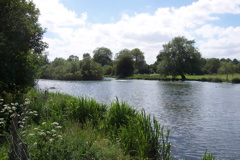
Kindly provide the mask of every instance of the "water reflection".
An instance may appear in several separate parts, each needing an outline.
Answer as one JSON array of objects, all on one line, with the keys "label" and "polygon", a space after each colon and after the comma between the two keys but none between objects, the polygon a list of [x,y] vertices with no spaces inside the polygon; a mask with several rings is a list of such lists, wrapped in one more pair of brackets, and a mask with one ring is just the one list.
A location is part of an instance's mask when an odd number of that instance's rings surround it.
[{"label": "water reflection", "polygon": [[109,104],[116,99],[117,96],[120,101],[125,101],[137,109],[145,108],[146,112],[155,116],[159,121],[163,125],[171,130],[170,140],[172,144],[172,151],[175,159],[180,159],[184,158],[191,159],[199,159],[207,149],[220,159],[240,159],[240,135],[239,137],[240,129],[240,110],[239,106],[240,102],[240,97],[239,93],[240,89],[240,85],[236,85],[225,83],[191,82],[167,82],[140,80],[122,80],[108,79],[108,81],[93,81],[81,82],[40,80],[38,83],[38,87],[42,89],[53,87],[58,91],[76,96],[85,96],[94,98],[99,102]]}]

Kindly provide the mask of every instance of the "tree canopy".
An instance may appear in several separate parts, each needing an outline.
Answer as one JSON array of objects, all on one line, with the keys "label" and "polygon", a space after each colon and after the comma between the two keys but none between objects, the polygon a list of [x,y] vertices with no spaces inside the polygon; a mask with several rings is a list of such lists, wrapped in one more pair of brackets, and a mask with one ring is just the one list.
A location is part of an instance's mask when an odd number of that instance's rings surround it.
[{"label": "tree canopy", "polygon": [[69,60],[75,57],[74,59],[76,59],[77,56],[72,55],[66,60],[62,58],[56,58],[50,63],[42,67],[43,71],[42,78],[49,79],[69,80],[100,80],[103,78],[103,74],[102,67],[99,63],[97,63],[92,60],[87,56],[83,57],[84,58],[83,60]]},{"label": "tree canopy", "polygon": [[123,56],[120,56],[116,62],[116,69],[115,74],[120,78],[124,78],[130,76],[134,73],[134,62],[132,58],[132,56],[125,55],[121,55]]},{"label": "tree canopy", "polygon": [[188,73],[190,74],[194,72],[194,68],[195,69],[200,66],[201,56],[201,55],[197,48],[194,47],[194,40],[189,40],[184,37],[175,37],[173,40],[168,43],[163,45],[163,51],[162,49],[157,57],[157,58],[159,62],[159,73],[163,75],[171,75],[175,77],[179,75],[184,79],[185,79],[185,74]]},{"label": "tree canopy", "polygon": [[39,69],[41,62],[44,58],[42,54],[48,44],[42,41],[42,37],[45,31],[38,22],[39,10],[35,8],[35,6],[32,1],[14,0],[1,0],[0,3],[0,68],[0,96],[4,94],[5,92],[8,93],[18,94],[26,92],[29,86],[34,86],[35,80],[39,75]]},{"label": "tree canopy", "polygon": [[93,60],[98,63],[102,65],[102,66],[107,65],[109,65],[111,63],[112,59],[112,54],[111,50],[105,47],[99,47],[101,48],[96,48],[93,52],[94,56],[93,54]]}]

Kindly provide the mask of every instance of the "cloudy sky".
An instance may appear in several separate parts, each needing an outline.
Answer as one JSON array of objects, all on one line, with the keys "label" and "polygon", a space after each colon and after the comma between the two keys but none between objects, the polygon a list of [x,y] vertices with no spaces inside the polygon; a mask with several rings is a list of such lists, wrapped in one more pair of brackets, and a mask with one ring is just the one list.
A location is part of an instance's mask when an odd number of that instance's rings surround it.
[{"label": "cloudy sky", "polygon": [[125,48],[130,49],[138,48],[144,52],[147,63],[151,64],[156,61],[156,57],[161,49],[163,44],[167,43],[173,38],[177,36],[184,36],[190,40],[194,39],[199,50],[204,58],[236,58],[240,60],[240,0],[32,0],[40,10],[41,14],[39,20],[43,28],[47,28],[47,32],[44,36],[44,41],[49,44],[48,53],[49,60],[53,60],[56,57],[68,58],[71,55],[77,55],[81,60],[83,52],[92,54],[93,50],[99,47],[108,47],[114,54]]}]

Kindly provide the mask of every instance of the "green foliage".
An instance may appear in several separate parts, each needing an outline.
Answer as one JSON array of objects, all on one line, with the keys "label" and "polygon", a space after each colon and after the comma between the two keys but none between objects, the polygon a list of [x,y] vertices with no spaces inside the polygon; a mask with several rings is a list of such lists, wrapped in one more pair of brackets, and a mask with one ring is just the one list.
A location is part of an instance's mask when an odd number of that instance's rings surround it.
[{"label": "green foliage", "polygon": [[133,75],[134,71],[134,62],[131,56],[123,56],[119,57],[119,58],[116,63],[116,69],[115,73],[119,78],[123,78]]},{"label": "green foliage", "polygon": [[233,78],[232,81],[232,83],[240,83],[240,78]]},{"label": "green foliage", "polygon": [[219,68],[220,68],[221,64],[219,59],[215,58],[211,58],[206,60],[206,64],[204,68],[204,69],[206,72],[206,73],[210,74],[217,73]]},{"label": "green foliage", "polygon": [[103,128],[106,134],[108,134],[111,138],[116,140],[120,142],[124,149],[126,153],[134,157],[138,157],[140,159],[171,159],[170,148],[170,144],[168,141],[169,131],[166,133],[164,133],[163,127],[161,127],[155,118],[152,118],[143,111],[139,112],[124,103],[120,104],[118,100],[112,104],[105,118]]},{"label": "green foliage", "polygon": [[228,81],[228,75],[231,74],[235,73],[235,71],[234,64],[231,62],[221,62],[221,66],[218,70],[218,73],[222,74],[226,74],[226,81]]},{"label": "green foliage", "polygon": [[86,59],[84,59],[80,65],[82,76],[82,80],[99,80],[103,79],[103,73],[101,65],[93,61]]},{"label": "green foliage", "polygon": [[203,158],[200,159],[203,160],[215,160],[217,158],[212,154],[207,153],[207,149],[204,154]]},{"label": "green foliage", "polygon": [[83,60],[79,61],[77,56],[75,56],[71,55],[68,59],[69,60],[65,60],[61,58],[55,58],[53,62],[42,67],[43,71],[42,78],[49,79],[69,80],[100,80],[103,78],[103,74],[102,67],[101,65],[93,61],[89,58],[84,58]]},{"label": "green foliage", "polygon": [[0,49],[1,47],[0,54],[0,97],[6,98],[3,92],[15,94],[13,95],[17,98],[20,94],[28,92],[29,87],[33,86],[36,78],[39,76],[39,68],[42,62],[43,56],[41,55],[44,50],[47,46],[42,40],[42,37],[45,31],[43,30],[38,22],[39,10],[35,8],[35,6],[32,1],[21,1],[17,0],[11,1],[4,0],[0,2]]},{"label": "green foliage", "polygon": [[111,50],[105,47],[99,47],[101,48],[96,48],[93,52],[94,56],[93,54],[93,61],[94,61],[102,65],[102,66],[106,65],[110,65],[112,60],[112,54]]},{"label": "green foliage", "polygon": [[167,44],[163,44],[163,49],[159,54],[157,58],[159,62],[159,73],[163,75],[172,75],[173,77],[174,78],[179,75],[184,79],[185,79],[185,75],[186,73],[191,74],[189,73],[194,73],[195,71],[200,65],[201,56],[198,50],[194,47],[194,43],[196,43],[192,40],[187,40],[186,38],[182,37],[175,37],[174,39]]}]

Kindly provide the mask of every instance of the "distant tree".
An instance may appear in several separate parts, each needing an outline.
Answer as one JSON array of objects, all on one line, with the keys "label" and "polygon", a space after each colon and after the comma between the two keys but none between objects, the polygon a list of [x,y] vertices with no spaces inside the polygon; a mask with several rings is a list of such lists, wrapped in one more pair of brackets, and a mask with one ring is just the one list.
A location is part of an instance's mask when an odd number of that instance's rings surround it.
[{"label": "distant tree", "polygon": [[221,57],[220,62],[231,62],[233,61],[229,58],[225,59],[226,58],[222,58]]},{"label": "distant tree", "polygon": [[93,60],[98,63],[102,65],[102,66],[111,64],[112,60],[112,53],[110,49],[103,47],[102,47],[95,49],[93,52]]},{"label": "distant tree", "polygon": [[70,55],[68,59],[68,61],[79,61],[79,57],[74,55]]},{"label": "distant tree", "polygon": [[32,1],[18,0],[1,0],[0,3],[0,68],[0,98],[5,93],[10,93],[16,95],[20,95],[27,92],[29,88],[34,85],[35,81],[40,75],[40,67],[43,61],[43,51],[47,48],[47,44],[41,40],[45,31],[38,22],[39,10],[35,8],[35,6]]},{"label": "distant tree", "polygon": [[126,49],[123,49],[117,53],[116,52],[115,59],[116,60],[117,60],[121,58],[123,56],[131,56],[132,58],[131,50],[124,48]]},{"label": "distant tree", "polygon": [[233,59],[232,63],[233,61],[233,65],[234,63],[236,65],[240,63],[237,59]]},{"label": "distant tree", "polygon": [[220,68],[221,64],[220,60],[216,58],[209,58],[211,59],[207,59],[206,62],[205,69],[208,74],[213,74],[217,73],[219,68]]},{"label": "distant tree", "polygon": [[65,64],[65,59],[61,58],[55,58],[52,62],[51,64],[53,67],[62,66]]},{"label": "distant tree", "polygon": [[132,56],[134,61],[134,66],[136,74],[137,73],[149,73],[148,65],[146,63],[145,59],[144,54],[140,49],[136,48],[132,50],[130,51],[132,52],[130,52]]},{"label": "distant tree", "polygon": [[100,64],[88,59],[85,59],[81,61],[80,66],[81,70],[82,80],[101,80],[103,77],[103,73],[102,68]]},{"label": "distant tree", "polygon": [[84,53],[83,55],[83,59],[87,59],[91,60],[91,57],[89,53]]},{"label": "distant tree", "polygon": [[234,74],[235,72],[235,68],[232,62],[230,61],[223,61],[221,62],[221,66],[218,70],[218,73],[221,74],[226,74],[226,81],[228,81],[228,75],[230,74]]},{"label": "distant tree", "polygon": [[116,62],[116,72],[115,70],[116,75],[120,78],[124,78],[130,76],[134,73],[134,62],[132,58],[132,56],[129,56],[125,55],[127,56],[123,55],[125,56],[120,56]]},{"label": "distant tree", "polygon": [[197,48],[194,47],[194,40],[187,40],[186,38],[182,37],[175,37],[173,40],[168,43],[163,45],[163,50],[158,54],[157,58],[159,62],[159,73],[163,75],[172,75],[174,79],[177,75],[181,75],[182,79],[186,79],[185,74],[189,73],[190,75],[193,71],[193,67],[194,68],[200,65],[201,55]]}]

